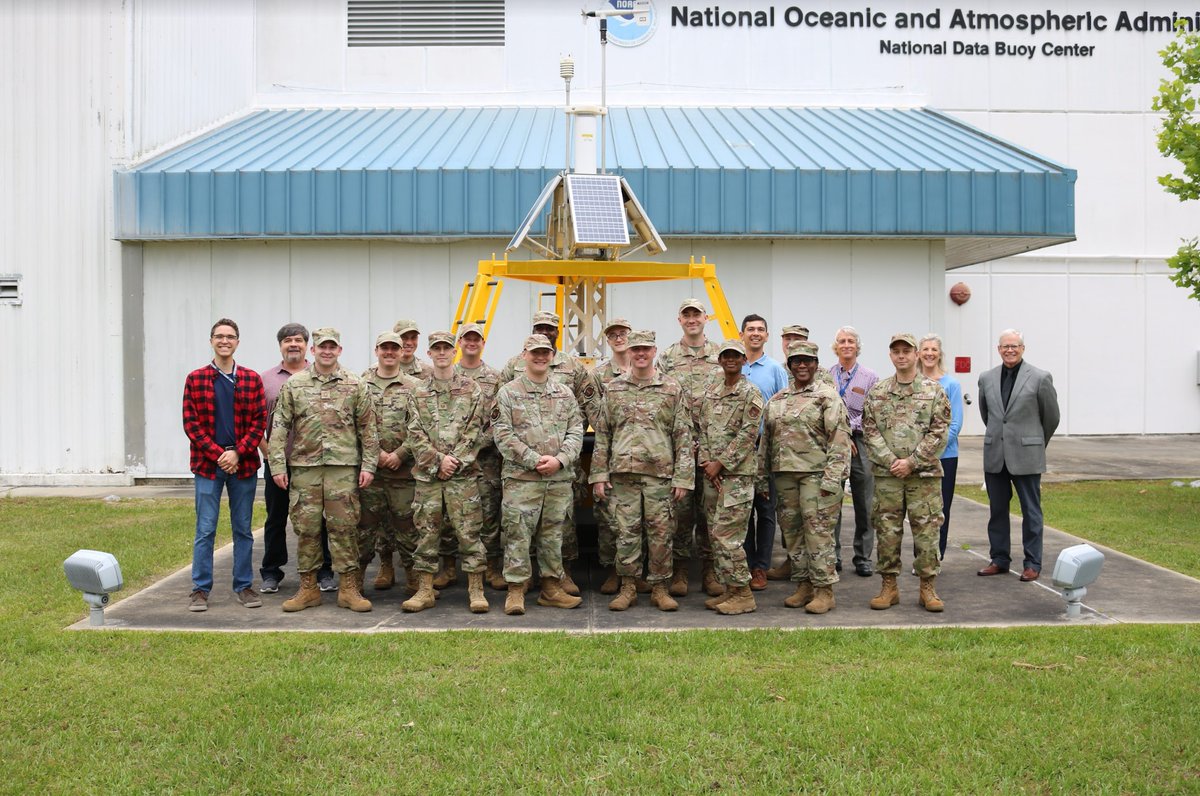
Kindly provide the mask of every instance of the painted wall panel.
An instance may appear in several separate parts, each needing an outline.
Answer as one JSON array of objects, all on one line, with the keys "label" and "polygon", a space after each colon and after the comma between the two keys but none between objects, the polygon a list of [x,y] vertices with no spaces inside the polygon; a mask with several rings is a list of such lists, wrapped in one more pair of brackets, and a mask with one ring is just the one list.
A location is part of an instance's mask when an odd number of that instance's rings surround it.
[{"label": "painted wall panel", "polygon": [[[1145,427],[1142,411],[1148,384],[1138,364],[1145,350],[1144,282],[1138,275],[1128,274],[1123,276],[1073,275],[1069,282],[1071,324],[1066,344],[1070,351],[1069,370],[1056,372],[1056,386],[1060,393],[1060,402],[1070,420],[1069,430],[1071,434],[1142,433]],[[1038,362],[1030,352],[1031,361]]]}]

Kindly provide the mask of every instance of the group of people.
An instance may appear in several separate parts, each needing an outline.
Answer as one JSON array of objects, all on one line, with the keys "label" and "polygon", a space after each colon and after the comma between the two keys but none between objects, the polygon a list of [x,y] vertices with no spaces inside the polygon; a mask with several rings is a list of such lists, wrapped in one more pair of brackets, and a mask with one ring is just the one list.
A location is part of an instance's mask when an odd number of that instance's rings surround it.
[{"label": "group of people", "polygon": [[[426,335],[428,363],[416,358],[420,329],[405,319],[375,339],[376,363],[359,376],[341,367],[338,330],[287,324],[277,332],[282,361],[260,375],[234,362],[240,336],[236,322],[221,318],[211,329],[212,362],[187,376],[182,410],[195,478],[197,515],[190,610],[204,611],[212,588],[212,549],[222,487],[228,490],[234,546],[233,591],[242,606],[263,604],[253,585],[251,513],[260,461],[265,458],[267,516],[260,591],[278,592],[287,558],[285,530],[289,516],[296,534],[300,587],[281,607],[290,613],[321,605],[323,592],[336,591],[339,607],[369,612],[362,573],[379,556],[376,592],[396,586],[398,556],[410,613],[435,608],[441,591],[467,573],[469,610],[490,611],[486,587],[505,591],[504,613],[523,615],[527,590],[537,588],[539,605],[571,609],[582,602],[570,570],[580,551],[573,520],[579,491],[591,490],[610,610],[627,611],[644,593],[660,611],[674,611],[689,591],[689,566],[698,557],[706,607],[726,616],[751,612],[769,579],[789,579],[796,587],[783,604],[819,615],[835,608],[834,586],[839,582],[841,512],[847,479],[854,498],[853,567],[859,576],[882,575],[881,591],[869,604],[880,611],[898,603],[903,520],[911,524],[920,605],[931,612],[945,609],[935,587],[946,545],[963,411],[963,389],[945,369],[940,337],[896,333],[887,346],[895,374],[882,378],[858,361],[862,340],[852,326],[838,329],[832,347],[837,362],[825,369],[804,325],[782,328],[783,364],[767,355],[768,325],[759,314],[743,318],[740,338],[716,343],[706,338],[707,309],[691,298],[678,308],[682,338],[659,353],[655,334],[616,318],[603,329],[612,355],[594,368],[556,348],[561,320],[553,312],[537,312],[521,351],[498,370],[483,362],[484,332],[476,323]],[[1057,401],[1050,375],[1024,362],[1021,334],[1007,329],[1000,338],[1001,366],[980,377],[980,408],[985,423],[985,479],[992,502],[990,562],[980,576],[1010,571],[1008,505],[1014,484],[1024,510],[1024,580],[1036,579],[1041,566],[1039,488],[1046,446],[1058,423]],[[777,523],[787,555],[781,566],[770,567]],[[596,431],[591,463],[580,460],[587,427]]]}]

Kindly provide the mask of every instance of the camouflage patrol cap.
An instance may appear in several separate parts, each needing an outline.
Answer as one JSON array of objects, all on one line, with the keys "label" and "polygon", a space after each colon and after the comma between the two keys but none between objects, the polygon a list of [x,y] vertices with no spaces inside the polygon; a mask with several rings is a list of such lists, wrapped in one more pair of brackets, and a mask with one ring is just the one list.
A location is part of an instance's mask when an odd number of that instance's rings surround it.
[{"label": "camouflage patrol cap", "polygon": [[560,318],[556,313],[548,311],[538,311],[533,315],[532,322],[532,326],[545,325],[558,327],[561,325]]},{"label": "camouflage patrol cap", "polygon": [[533,334],[526,338],[523,348],[524,351],[531,351],[541,349],[555,350],[553,346],[545,335],[539,334]]},{"label": "camouflage patrol cap", "polygon": [[411,319],[400,319],[394,324],[393,331],[400,335],[410,332],[415,332],[419,333],[420,330],[416,321]]},{"label": "camouflage patrol cap", "polygon": [[721,345],[719,349],[719,355],[729,351],[734,351],[744,356],[745,354],[745,348],[743,342],[738,339],[726,339]]},{"label": "camouflage patrol cap", "polygon": [[485,337],[482,326],[477,323],[471,322],[463,325],[460,329],[457,335],[457,339],[461,339],[465,335],[472,332],[478,334],[481,338]]},{"label": "camouflage patrol cap", "polygon": [[781,335],[797,335],[807,340],[810,335],[809,327],[797,324],[784,326],[781,332]]},{"label": "camouflage patrol cap", "polygon": [[427,338],[429,347],[432,348],[435,344],[444,343],[453,347],[455,344],[455,338],[449,331],[439,330],[430,332]]},{"label": "camouflage patrol cap", "polygon": [[318,346],[322,343],[328,341],[332,341],[336,343],[340,346],[340,333],[335,328],[329,327],[322,327],[315,330],[312,334],[313,345]]},{"label": "camouflage patrol cap", "polygon": [[616,318],[606,324],[603,330],[604,335],[608,335],[609,331],[615,328],[624,328],[628,330],[633,330],[629,320],[624,318]]},{"label": "camouflage patrol cap", "polygon": [[793,357],[807,357],[818,358],[819,347],[815,343],[804,340],[790,343],[787,350],[787,357],[789,361]]},{"label": "camouflage patrol cap", "polygon": [[652,330],[640,330],[636,331],[631,331],[628,337],[628,345],[630,348],[639,347],[651,347],[656,345],[656,333]]},{"label": "camouflage patrol cap", "polygon": [[916,338],[912,333],[896,333],[891,338],[889,344],[889,348],[900,341],[907,344],[914,349],[917,347]]},{"label": "camouflage patrol cap", "polygon": [[400,335],[393,331],[385,331],[378,335],[375,342],[375,346],[378,347],[385,343],[392,343],[398,345],[402,345],[402,341]]},{"label": "camouflage patrol cap", "polygon": [[679,309],[680,313],[689,308],[695,309],[706,314],[707,312],[705,305],[696,298],[689,298],[681,302]]}]

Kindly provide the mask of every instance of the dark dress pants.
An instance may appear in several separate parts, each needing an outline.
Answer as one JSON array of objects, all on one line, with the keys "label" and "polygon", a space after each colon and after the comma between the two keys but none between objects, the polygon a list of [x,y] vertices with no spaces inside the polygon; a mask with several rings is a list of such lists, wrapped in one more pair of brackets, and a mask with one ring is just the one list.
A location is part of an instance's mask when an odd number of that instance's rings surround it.
[{"label": "dark dress pants", "polygon": [[991,562],[1005,569],[1011,566],[1010,541],[1010,506],[1013,488],[1016,490],[1022,513],[1023,567],[1041,572],[1043,524],[1043,515],[1040,503],[1040,474],[1012,475],[1004,468],[998,473],[985,472],[985,484],[989,498],[990,514],[988,529]]},{"label": "dark dress pants", "polygon": [[[866,448],[861,431],[854,431],[851,436],[857,449],[857,454],[851,453],[849,481],[851,488],[855,519],[855,531],[853,543],[853,563],[871,562],[875,543],[874,532],[870,524],[874,480],[871,471]],[[842,512],[839,506],[838,518],[834,532],[834,541],[837,564],[842,564],[841,546]]]}]

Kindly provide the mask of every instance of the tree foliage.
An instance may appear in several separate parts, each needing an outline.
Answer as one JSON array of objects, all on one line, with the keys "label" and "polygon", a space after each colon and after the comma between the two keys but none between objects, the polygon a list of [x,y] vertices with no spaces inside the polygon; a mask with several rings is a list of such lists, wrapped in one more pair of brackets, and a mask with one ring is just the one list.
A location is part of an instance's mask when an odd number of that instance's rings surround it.
[{"label": "tree foliage", "polygon": [[[1159,151],[1164,155],[1179,161],[1183,167],[1183,176],[1169,174],[1158,177],[1159,184],[1182,201],[1200,199],[1200,126],[1195,117],[1197,102],[1195,91],[1200,82],[1200,32],[1188,33],[1181,24],[1174,39],[1159,53],[1171,76],[1160,81],[1159,91],[1152,101],[1152,108],[1165,114],[1157,140]],[[1200,239],[1183,240],[1179,250],[1167,261],[1173,272],[1171,279],[1175,284],[1190,291],[1190,297],[1200,301]]]}]

